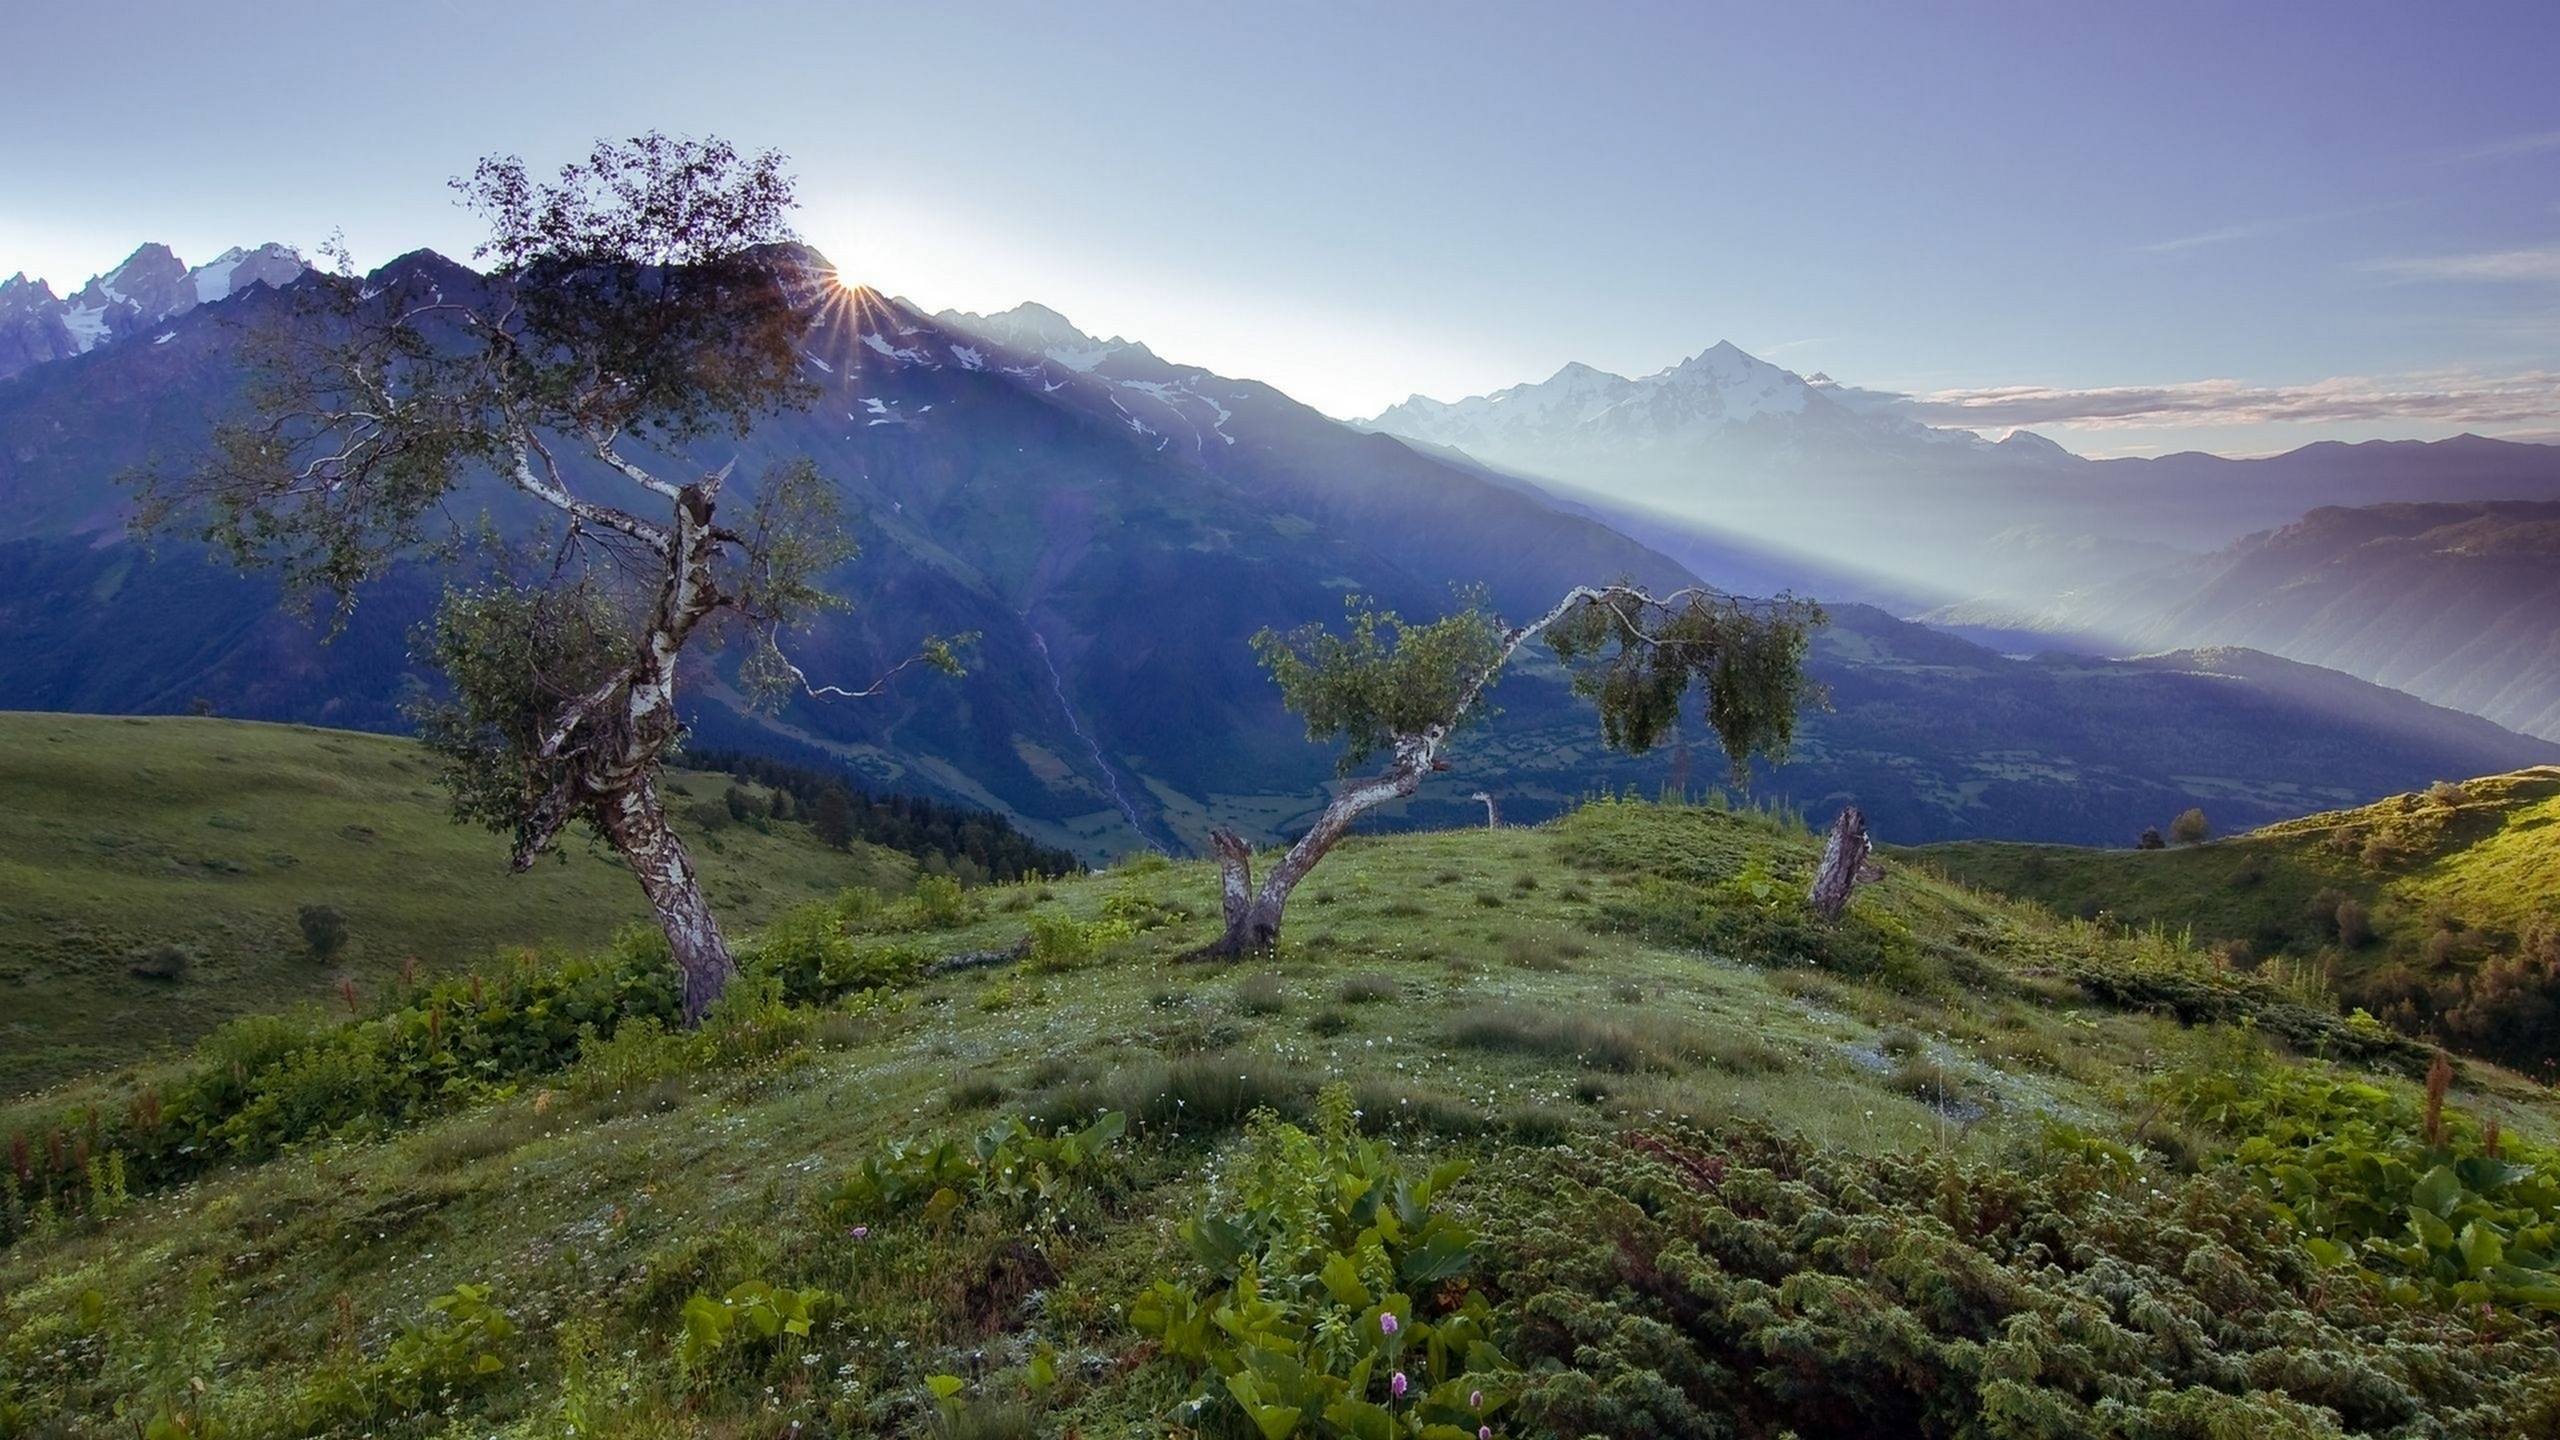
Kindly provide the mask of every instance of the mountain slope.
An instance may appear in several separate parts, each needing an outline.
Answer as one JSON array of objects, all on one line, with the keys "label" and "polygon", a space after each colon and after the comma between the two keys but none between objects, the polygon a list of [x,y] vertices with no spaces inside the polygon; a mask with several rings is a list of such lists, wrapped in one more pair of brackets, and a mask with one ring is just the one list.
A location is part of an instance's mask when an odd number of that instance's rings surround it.
[{"label": "mountain slope", "polygon": [[[587,945],[649,915],[635,881],[611,856],[572,844],[554,863],[511,877],[501,839],[452,822],[430,758],[409,741],[338,731],[177,718],[147,719],[0,713],[0,980],[0,1095],[132,1059],[160,1046],[189,1042],[226,1020],[310,1001],[334,1003],[340,978],[351,977],[364,997],[394,985],[406,962],[438,975],[512,946]],[[695,812],[718,802],[731,781],[687,772],[673,775],[675,820],[694,837],[709,893],[732,924],[756,925],[785,908],[852,883],[902,890],[916,869],[911,858],[859,843],[849,854],[826,849],[797,824],[708,826]],[[305,954],[296,915],[303,905],[328,905],[345,916],[349,949],[329,964]],[[128,970],[173,948],[186,956],[183,976],[140,978]]]},{"label": "mountain slope", "polygon": [[[33,1433],[122,1434],[160,1414],[243,1438],[343,1429],[396,1438],[541,1430],[568,1413],[582,1434],[1229,1435],[1277,1429],[1325,1375],[1339,1416],[1435,1415],[1456,1434],[1546,1440],[1592,1435],[1968,1433],[2019,1415],[2146,1417],[2158,1434],[2401,1435],[2411,1415],[2450,1440],[2503,1438],[2555,1380],[2548,1318],[2406,1281],[2400,1235],[2326,1234],[2324,1266],[2242,1154],[2253,1114],[2270,1130],[2345,1094],[2374,1173],[2421,1155],[2418,1086],[2386,1065],[2315,1065],[2261,1049],[2261,1033],[2324,1037],[2385,1063],[2413,1057],[2171,946],[2138,946],[1893,867],[1836,932],[1805,931],[1795,908],[1819,842],[1753,815],[1611,802],[1550,826],[1355,841],[1313,877],[1298,940],[1265,974],[1176,962],[1212,931],[1216,877],[1206,864],[1143,866],[1021,891],[939,927],[890,935],[819,912],[800,923],[857,956],[970,954],[1123,916],[1119,939],[1004,971],[895,972],[857,995],[803,993],[670,1037],[645,1016],[646,990],[544,988],[562,969],[512,970],[486,1006],[449,987],[351,1026],[298,1016],[228,1035],[185,1064],[109,1076],[0,1113],[40,1168],[54,1127],[100,1111],[94,1154],[132,1155],[130,1193],[21,1232],[0,1253],[0,1409]],[[2513,1158],[2540,1164],[2560,1118],[2547,1091],[2470,1065],[2444,1114],[2470,1174],[2489,1118]],[[1231,1299],[1243,1249],[1270,1387],[1234,1386],[1150,1317]],[[2149,1002],[2167,994],[2253,1027],[2199,1036]],[[2464,1195],[2515,1227],[2550,1223],[2550,1202]],[[232,1158],[189,1171],[175,1149],[207,1121]],[[438,1091],[454,1053],[504,1056],[480,1082]],[[533,1010],[573,1002],[592,1039],[560,1043]],[[2331,1192],[2404,1221],[2405,1187]],[[226,1058],[289,1056],[232,1084]],[[1378,1433],[1369,1429],[1301,1419],[1298,1435]]]},{"label": "mountain slope", "polygon": [[[2149,852],[1992,844],[1935,845],[1913,852],[1953,877],[2072,913],[2105,913],[2131,925],[2191,930],[2198,940],[2237,943],[2252,962],[2290,956],[2331,974],[2348,998],[2414,1030],[2432,1026],[2461,1047],[2543,1071],[2560,1053],[2550,1009],[2560,998],[2560,971],[2560,768],[2548,765],[2392,797],[2372,805],[2305,816],[2199,846]],[[2490,994],[2473,984],[2483,967],[2504,963],[2519,967]],[[2342,926],[2341,901],[2353,901],[2355,916]]]},{"label": "mountain slope", "polygon": [[1904,842],[1965,837],[2035,838],[2101,845],[2130,845],[2141,830],[2199,804],[2231,824],[2261,824],[2371,798],[2431,776],[2483,773],[2560,760],[2560,747],[2331,672],[2246,650],[2215,649],[2120,660],[2054,654],[2028,659],[2006,656],[1866,607],[1833,607],[1834,625],[1818,639],[1811,670],[1831,691],[1831,710],[1808,717],[1792,762],[1757,774],[1756,785],[1816,814],[1853,799],[1867,810],[1881,838]]},{"label": "mountain slope", "polygon": [[2020,616],[1994,604],[1948,607],[1923,618],[1961,626],[1986,623],[2028,634],[2051,632],[2087,644],[2134,650],[2206,643],[2244,645],[2345,672],[2490,718],[2519,731],[2560,739],[2560,502],[2323,507],[2280,529],[2249,537],[2215,554],[2066,595],[2052,606]]}]

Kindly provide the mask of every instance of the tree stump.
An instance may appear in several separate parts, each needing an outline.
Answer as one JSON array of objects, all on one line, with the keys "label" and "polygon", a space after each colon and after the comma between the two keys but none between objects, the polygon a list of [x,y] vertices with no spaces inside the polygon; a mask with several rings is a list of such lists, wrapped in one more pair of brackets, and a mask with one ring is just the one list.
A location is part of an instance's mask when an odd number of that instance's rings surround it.
[{"label": "tree stump", "polygon": [[1826,920],[1835,921],[1844,913],[1858,885],[1882,879],[1882,867],[1871,858],[1872,846],[1863,812],[1854,805],[1845,807],[1836,819],[1809,894],[1809,905]]}]

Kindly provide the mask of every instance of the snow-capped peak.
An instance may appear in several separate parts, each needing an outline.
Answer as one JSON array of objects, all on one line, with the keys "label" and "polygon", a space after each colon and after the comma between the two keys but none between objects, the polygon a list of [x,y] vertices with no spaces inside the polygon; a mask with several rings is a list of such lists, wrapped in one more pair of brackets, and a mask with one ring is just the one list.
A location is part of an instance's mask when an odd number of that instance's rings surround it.
[{"label": "snow-capped peak", "polygon": [[260,283],[280,287],[297,278],[307,268],[294,250],[278,244],[230,249],[206,264],[190,269],[165,245],[153,241],[139,247],[116,267],[96,276],[66,298],[56,299],[48,286],[20,275],[0,287],[0,298],[6,299],[9,333],[0,337],[0,377],[49,360],[85,353],[97,347],[150,329],[200,306],[218,302]]}]

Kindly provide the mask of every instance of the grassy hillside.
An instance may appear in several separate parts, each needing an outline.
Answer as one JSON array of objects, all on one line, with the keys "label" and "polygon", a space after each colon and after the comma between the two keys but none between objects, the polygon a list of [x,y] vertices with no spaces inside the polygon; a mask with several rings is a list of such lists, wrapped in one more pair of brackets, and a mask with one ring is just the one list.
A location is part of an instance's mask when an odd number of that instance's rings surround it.
[{"label": "grassy hillside", "polygon": [[[410,742],[348,732],[211,720],[0,713],[0,1096],[191,1039],[229,1018],[335,994],[343,977],[369,995],[413,957],[430,972],[510,946],[586,945],[647,913],[635,882],[609,854],[572,844],[558,863],[510,877],[503,838],[452,824],[428,758]],[[814,842],[802,825],[726,825],[697,841],[712,896],[734,921],[754,926],[783,907],[856,883],[903,889],[912,862],[871,846],[840,854]],[[296,920],[303,905],[331,906],[346,918],[345,953],[325,965],[309,956]],[[726,791],[727,778],[677,775],[677,822]],[[156,980],[129,973],[136,962],[159,966],[171,947],[184,956],[182,977]]]},{"label": "grassy hillside", "polygon": [[[2427,1022],[2461,1007],[2481,966],[2534,958],[2560,923],[2560,767],[2539,767],[2294,820],[2202,845],[2149,852],[1992,843],[1939,844],[1910,852],[1959,879],[2074,914],[2111,916],[2128,924],[2191,931],[2196,941],[2236,943],[2244,964],[2280,957],[2305,960],[2328,972],[2350,999],[2410,1012],[2402,1018]],[[2552,1034],[2543,1049],[2505,1058],[2538,1061],[2560,1037]],[[2341,903],[2352,902],[2355,917],[2341,927]]]},{"label": "grassy hillside", "polygon": [[[859,893],[781,918],[752,949],[746,991],[696,1037],[660,1029],[666,989],[644,952],[406,994],[360,1025],[309,1019],[233,1027],[193,1059],[92,1081],[0,1113],[25,1144],[0,1262],[0,1434],[455,1435],[1338,1436],[2532,1434],[2554,1422],[2552,1186],[2481,1155],[2540,1162],[2560,1116],[2540,1089],[2474,1066],[2436,1120],[2405,1075],[2424,1055],[2168,945],[2054,918],[1898,867],[1833,930],[1796,903],[1817,846],[1801,831],[1714,809],[1600,803],[1546,827],[1355,840],[1302,890],[1287,947],[1267,964],[1182,963],[1215,929],[1211,871],[1151,861],[1099,876],[886,903]],[[2312,1178],[2310,1196],[2288,1192],[2264,1145]],[[2342,1057],[2335,1065],[2262,1049],[2270,1036]]]}]

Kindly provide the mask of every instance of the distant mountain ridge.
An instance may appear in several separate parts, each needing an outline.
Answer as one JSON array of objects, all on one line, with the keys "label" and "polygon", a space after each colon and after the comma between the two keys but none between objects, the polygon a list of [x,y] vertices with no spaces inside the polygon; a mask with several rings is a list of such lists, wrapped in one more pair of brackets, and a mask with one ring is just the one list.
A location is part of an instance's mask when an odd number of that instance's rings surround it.
[{"label": "distant mountain ridge", "polygon": [[200,306],[219,302],[254,285],[284,286],[308,269],[296,251],[273,242],[252,248],[233,247],[200,266],[188,267],[166,246],[155,242],[142,245],[116,268],[97,276],[67,298],[57,298],[45,282],[29,280],[23,271],[0,283],[0,380],[42,363],[87,353],[101,345],[125,340]]},{"label": "distant mountain ridge", "polygon": [[[1417,396],[1358,424],[1463,453],[1592,502],[1604,516],[1670,515],[1869,572],[1873,597],[1936,594],[1938,604],[1981,596],[2041,600],[2061,588],[2100,584],[2285,523],[2320,504],[2560,499],[2560,448],[2463,436],[2436,442],[2319,443],[2260,460],[2187,453],[2144,459],[2086,459],[2029,430],[1996,440],[1920,422],[1906,396],[1800,375],[1722,342],[1659,372],[1631,379],[1575,362],[1547,379],[1449,403]],[[1666,533],[1654,537],[1678,559],[1690,555]]]},{"label": "distant mountain ridge", "polygon": [[2289,525],[2246,538],[2221,551],[2066,595],[2048,607],[2020,612],[1993,603],[1950,606],[1922,617],[1934,623],[2007,631],[2027,642],[2042,634],[2059,644],[2118,652],[2203,643],[2247,646],[2348,673],[2492,719],[2515,730],[2560,740],[2560,503],[2483,502],[2320,508]]}]

